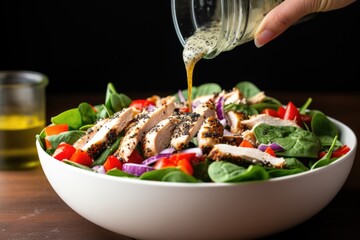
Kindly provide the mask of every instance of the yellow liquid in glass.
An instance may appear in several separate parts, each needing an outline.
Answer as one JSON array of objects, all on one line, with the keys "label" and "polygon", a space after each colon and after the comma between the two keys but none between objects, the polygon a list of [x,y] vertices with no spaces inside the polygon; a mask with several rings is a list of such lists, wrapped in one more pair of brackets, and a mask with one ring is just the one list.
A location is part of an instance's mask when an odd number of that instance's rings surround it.
[{"label": "yellow liquid in glass", "polygon": [[36,138],[35,139],[36,134],[39,134],[44,127],[45,123],[44,121],[39,120],[37,116],[13,115],[0,115],[0,169],[24,169],[31,168],[35,167],[39,165],[39,161],[36,148],[35,142]]}]

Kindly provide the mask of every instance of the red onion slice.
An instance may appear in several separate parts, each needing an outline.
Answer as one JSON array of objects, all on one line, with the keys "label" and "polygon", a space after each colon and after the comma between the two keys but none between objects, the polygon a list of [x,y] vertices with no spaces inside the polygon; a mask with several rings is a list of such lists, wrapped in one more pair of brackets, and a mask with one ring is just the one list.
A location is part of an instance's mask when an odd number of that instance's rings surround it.
[{"label": "red onion slice", "polygon": [[195,153],[198,157],[203,155],[203,153],[201,149],[202,148],[196,147],[192,148],[191,148],[180,151],[180,153]]},{"label": "red onion slice", "polygon": [[178,90],[178,95],[180,102],[184,103],[185,101],[186,103],[186,100],[181,90]]},{"label": "red onion slice", "polygon": [[144,165],[150,165],[156,162],[160,159],[166,157],[168,157],[172,155],[172,153],[160,153],[160,154],[150,157],[144,160],[143,160],[141,164]]},{"label": "red onion slice", "polygon": [[154,168],[153,167],[141,164],[131,163],[124,163],[122,167],[122,171],[123,171],[130,174],[137,176],[139,176],[146,172],[154,170]]},{"label": "red onion slice", "polygon": [[264,152],[265,151],[267,147],[269,147],[275,152],[284,151],[284,148],[283,147],[276,143],[272,143],[270,144],[260,144],[258,147],[258,149]]},{"label": "red onion slice", "polygon": [[216,112],[219,120],[221,120],[225,118],[224,105],[224,99],[222,95],[218,100],[216,104]]}]

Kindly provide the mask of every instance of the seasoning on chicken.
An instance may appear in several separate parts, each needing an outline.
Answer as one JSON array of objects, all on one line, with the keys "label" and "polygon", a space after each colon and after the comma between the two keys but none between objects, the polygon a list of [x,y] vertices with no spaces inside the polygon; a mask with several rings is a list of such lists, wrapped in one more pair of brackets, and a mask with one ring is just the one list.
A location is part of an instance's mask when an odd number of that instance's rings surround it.
[{"label": "seasoning on chicken", "polygon": [[225,135],[225,133],[221,139],[220,143],[231,145],[238,146],[240,145],[244,138],[240,135]]},{"label": "seasoning on chicken", "polygon": [[111,144],[115,142],[116,138],[118,137],[121,132],[134,117],[135,110],[130,106],[129,108],[125,108],[118,112],[117,112],[112,116],[106,122],[94,135],[87,143],[80,148],[88,153],[88,155],[94,158],[100,154],[106,147],[111,146]]},{"label": "seasoning on chicken", "polygon": [[223,136],[224,131],[224,127],[223,126],[217,118],[213,116],[209,116],[211,117],[206,118],[204,122],[201,126],[197,134],[198,143],[198,147],[200,147],[204,155],[207,155],[213,147],[216,144],[220,143]]},{"label": "seasoning on chicken", "polygon": [[253,96],[247,99],[247,103],[250,104],[255,104],[263,102],[266,98],[266,96],[264,92],[262,91]]},{"label": "seasoning on chicken", "polygon": [[171,138],[170,145],[177,150],[181,150],[186,147],[191,140],[197,133],[203,123],[205,119],[211,116],[216,116],[215,106],[212,100],[197,106],[194,111],[186,115],[180,123],[176,127]]},{"label": "seasoning on chicken", "polygon": [[114,154],[118,158],[123,161],[127,162],[129,157],[135,148],[143,137],[148,131],[162,120],[170,116],[173,112],[175,108],[175,102],[169,98],[168,101],[164,101],[162,106],[158,107],[149,112],[145,110],[138,115],[137,116],[131,126],[126,132],[125,135],[121,141],[119,147]]},{"label": "seasoning on chicken", "polygon": [[257,125],[263,123],[274,126],[290,126],[299,127],[299,125],[293,120],[285,120],[277,117],[273,117],[267,114],[257,114],[259,115],[254,115],[249,118],[249,119],[241,121],[241,124],[247,126],[247,128],[251,129],[255,127]]},{"label": "seasoning on chicken", "polygon": [[230,132],[234,133],[235,134],[241,134],[244,130],[245,132],[246,128],[243,124],[242,126],[242,121],[246,119],[246,115],[243,113],[241,112],[229,111],[225,113],[225,117],[230,127]]},{"label": "seasoning on chicken", "polygon": [[179,122],[181,120],[175,115],[173,115],[161,121],[147,132],[144,137],[141,141],[142,152],[146,158],[159,154],[162,150],[169,146],[170,142],[171,136],[175,127]]},{"label": "seasoning on chicken", "polygon": [[214,160],[222,160],[246,165],[253,164],[277,168],[283,168],[285,165],[285,159],[281,157],[275,157],[256,148],[252,148],[235,146],[224,144],[216,144],[212,149],[208,155],[208,157]]},{"label": "seasoning on chicken", "polygon": [[89,142],[90,140],[101,128],[109,119],[110,118],[104,118],[106,119],[101,119],[96,122],[91,128],[87,129],[86,133],[76,141],[73,145],[76,148],[82,148],[85,144]]}]

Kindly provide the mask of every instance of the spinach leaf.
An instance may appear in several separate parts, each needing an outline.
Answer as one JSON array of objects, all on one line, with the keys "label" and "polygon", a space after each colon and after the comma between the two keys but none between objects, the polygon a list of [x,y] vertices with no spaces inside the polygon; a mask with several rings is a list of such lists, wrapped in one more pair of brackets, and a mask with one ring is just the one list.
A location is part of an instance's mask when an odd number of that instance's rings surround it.
[{"label": "spinach leaf", "polygon": [[307,171],[310,169],[301,162],[301,161],[296,158],[285,158],[286,166],[287,167],[282,169],[274,168],[267,168],[267,170],[270,176],[270,178],[272,178],[284,176],[291,175]]},{"label": "spinach leaf", "polygon": [[[192,86],[192,99],[194,99],[197,97],[199,97],[214,94],[218,93],[222,91],[222,89],[218,84],[214,83],[207,83],[197,86]],[[185,99],[189,98],[188,97],[188,91],[189,90],[185,89],[181,91],[181,92]],[[180,101],[178,94],[178,93],[173,94],[173,96],[178,100],[176,101]]]},{"label": "spinach leaf", "polygon": [[79,112],[81,117],[82,123],[82,125],[92,124],[96,121],[97,117],[96,118],[96,113],[93,109],[91,105],[85,102],[86,103],[81,103],[78,107]]},{"label": "spinach leaf", "polygon": [[247,81],[243,81],[239,83],[238,83],[235,87],[239,89],[244,96],[245,98],[249,98],[255,95],[260,92],[260,89],[255,85],[251,82]]},{"label": "spinach leaf", "polygon": [[221,92],[222,90],[222,89],[218,84],[214,83],[206,83],[198,86],[194,96],[194,98],[202,96],[204,96]]},{"label": "spinach leaf", "polygon": [[193,169],[194,171],[193,176],[198,179],[199,179],[204,182],[211,182],[211,180],[208,174],[208,168],[211,162],[213,162],[208,159],[205,159],[205,161],[202,161],[198,163],[193,165]]},{"label": "spinach leaf", "polygon": [[65,142],[71,144],[75,143],[80,137],[84,135],[85,132],[77,130],[71,130],[73,131],[68,131],[60,133],[60,134],[48,136],[47,138],[50,143],[51,143],[52,149],[56,149],[58,145],[62,142]]},{"label": "spinach leaf", "polygon": [[120,144],[120,142],[122,138],[120,137],[118,138],[117,138],[115,142],[112,144],[110,148],[106,148],[106,150],[101,153],[93,163],[92,166],[99,165],[103,165],[106,160],[108,156],[115,152],[118,148]]},{"label": "spinach leaf", "polygon": [[310,169],[301,162],[301,161],[296,158],[285,158],[285,160],[286,164],[285,164],[287,169],[301,169],[305,171],[309,170]]},{"label": "spinach leaf", "polygon": [[269,174],[267,172],[263,167],[256,165],[251,165],[247,168],[229,162],[223,161],[216,161],[211,163],[208,170],[209,175],[213,182],[239,182],[246,181],[261,180],[265,180],[269,178]]},{"label": "spinach leaf", "polygon": [[[318,136],[323,147],[329,147],[333,144],[333,140],[334,138],[330,136]],[[339,142],[338,138],[335,143],[335,146],[338,147],[342,146],[342,144],[340,140]]]},{"label": "spinach leaf", "polygon": [[106,175],[109,175],[118,177],[122,177],[137,178],[136,176],[125,172],[115,168],[113,169],[112,169],[106,172]]},{"label": "spinach leaf", "polygon": [[139,178],[139,179],[143,180],[147,180],[162,181],[162,178],[168,173],[175,170],[180,170],[176,168],[169,167],[169,168],[158,169],[156,170],[146,172],[142,174]]},{"label": "spinach leaf", "polygon": [[126,95],[122,93],[112,94],[108,102],[105,103],[105,105],[115,113],[129,106],[131,102],[131,99]]},{"label": "spinach leaf", "polygon": [[94,172],[95,171],[91,168],[81,164],[77,163],[76,162],[65,159],[64,158],[63,162],[72,166],[78,167],[78,168]]},{"label": "spinach leaf", "polygon": [[199,182],[199,180],[190,175],[185,173],[180,170],[175,170],[169,172],[163,176],[162,181],[167,182],[190,182],[194,183]]},{"label": "spinach leaf", "polygon": [[190,175],[186,174],[177,168],[169,167],[170,168],[165,168],[146,172],[142,174],[138,179],[145,180],[163,181],[170,182],[200,182],[199,180]]},{"label": "spinach leaf", "polygon": [[312,98],[308,98],[306,102],[304,104],[299,110],[300,114],[306,114],[306,111],[310,105],[312,101]]},{"label": "spinach leaf", "polygon": [[74,129],[79,129],[83,124],[82,125],[82,120],[81,115],[78,109],[79,108],[73,108],[68,110],[67,110],[51,118],[51,122],[55,124],[67,124],[69,125],[69,129],[76,130]]},{"label": "spinach leaf", "polygon": [[238,104],[232,103],[224,106],[224,111],[227,112],[229,111],[240,112],[248,116],[255,115],[253,114],[258,114],[258,111],[256,109],[249,105],[241,103]]},{"label": "spinach leaf", "polygon": [[113,84],[111,82],[109,83],[108,83],[106,92],[105,103],[103,104],[95,105],[94,107],[97,111],[97,119],[102,118],[106,118],[112,116],[114,113],[119,111],[129,106],[132,100],[126,95],[122,93],[118,93],[115,88]]},{"label": "spinach leaf", "polygon": [[284,151],[277,152],[277,155],[281,156],[292,157],[298,157],[317,158],[318,154],[321,149],[321,144],[319,138],[313,133],[302,129],[297,127],[289,126],[273,126],[265,124],[261,124],[254,128],[254,133],[256,138],[259,143],[267,144],[275,142],[283,147]]},{"label": "spinach leaf", "polygon": [[339,131],[335,124],[327,118],[327,116],[323,113],[317,110],[314,110],[310,112],[311,117],[312,115],[311,128],[315,135],[320,136],[327,136],[334,137],[337,135],[339,135]]},{"label": "spinach leaf", "polygon": [[107,87],[105,102],[105,105],[109,113],[110,112],[112,116],[112,114],[121,110],[124,108],[129,106],[131,102],[131,99],[126,95],[122,93],[118,93],[115,88],[113,84],[110,82]]},{"label": "spinach leaf", "polygon": [[276,110],[281,106],[282,106],[281,102],[274,98],[266,96],[264,100],[262,102],[254,104],[251,105],[251,107],[256,109],[259,113],[265,109],[268,108]]},{"label": "spinach leaf", "polygon": [[312,169],[318,168],[324,166],[325,166],[333,162],[339,158],[331,158],[331,156],[336,145],[337,140],[338,136],[336,135],[333,140],[332,144],[329,149],[325,156],[324,156],[319,160],[312,165],[311,168]]},{"label": "spinach leaf", "polygon": [[78,108],[73,108],[65,111],[51,118],[51,122],[55,124],[64,124],[64,123],[69,125],[69,129],[73,130],[77,130],[79,129],[84,125],[92,124],[96,121],[97,117],[97,115],[90,104],[89,104],[85,102],[80,104],[79,104]]}]

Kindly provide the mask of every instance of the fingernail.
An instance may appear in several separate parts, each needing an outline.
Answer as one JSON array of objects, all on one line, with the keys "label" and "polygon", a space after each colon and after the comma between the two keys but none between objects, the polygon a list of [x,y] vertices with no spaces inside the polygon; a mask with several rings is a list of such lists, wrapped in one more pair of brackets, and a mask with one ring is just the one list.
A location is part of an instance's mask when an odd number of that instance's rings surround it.
[{"label": "fingernail", "polygon": [[264,30],[258,34],[254,41],[255,45],[255,46],[259,48],[263,46],[269,42],[274,38],[275,34],[271,31],[267,29]]}]

